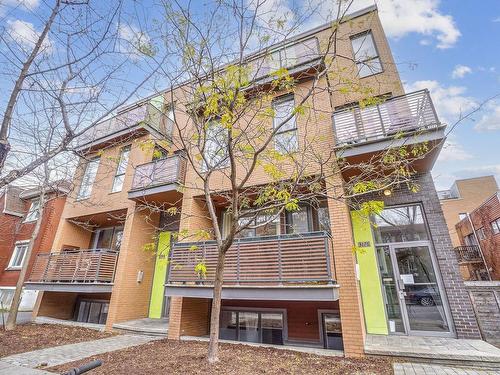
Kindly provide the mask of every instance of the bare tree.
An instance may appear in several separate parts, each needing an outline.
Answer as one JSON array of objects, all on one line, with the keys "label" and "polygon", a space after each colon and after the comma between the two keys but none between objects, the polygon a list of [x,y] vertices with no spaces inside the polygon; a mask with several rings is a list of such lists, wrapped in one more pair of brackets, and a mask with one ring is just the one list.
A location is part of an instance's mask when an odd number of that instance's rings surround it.
[{"label": "bare tree", "polygon": [[[151,89],[145,86],[157,72],[162,61],[161,52],[152,49],[147,31],[141,22],[144,9],[137,6],[131,11],[126,1],[94,2],[74,0],[56,0],[40,4],[38,8],[31,10],[25,9],[26,17],[37,20],[37,24],[22,20],[7,19],[0,36],[0,40],[3,53],[0,61],[5,81],[9,90],[6,101],[2,106],[2,121],[0,129],[0,188],[30,173],[62,152],[72,150],[74,139],[83,134],[124,104],[145,94],[141,91]],[[32,127],[51,136],[47,141],[52,145],[43,153],[26,147],[24,136]],[[30,123],[34,113],[38,114],[35,124]]]}]

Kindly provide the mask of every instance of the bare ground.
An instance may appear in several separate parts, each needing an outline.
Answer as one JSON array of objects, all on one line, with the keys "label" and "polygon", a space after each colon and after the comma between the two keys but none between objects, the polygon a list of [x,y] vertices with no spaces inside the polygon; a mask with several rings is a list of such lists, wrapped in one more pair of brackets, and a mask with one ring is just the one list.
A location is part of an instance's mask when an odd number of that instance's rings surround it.
[{"label": "bare ground", "polygon": [[341,357],[328,357],[271,348],[263,348],[234,344],[221,344],[220,351],[220,361],[214,365],[209,365],[206,360],[207,342],[172,341],[164,339],[139,346],[100,355],[80,361],[51,368],[49,371],[62,372],[96,359],[102,360],[104,365],[90,372],[94,375],[101,374],[111,375],[116,374],[150,374],[154,373],[175,374],[227,374],[231,375],[250,374],[357,374],[393,374],[392,361],[382,358],[347,359]]},{"label": "bare ground", "polygon": [[26,324],[22,325],[18,325],[14,331],[4,331],[0,329],[0,358],[14,354],[67,344],[99,339],[111,336],[111,334],[97,331],[80,327],[76,327],[48,324]]}]

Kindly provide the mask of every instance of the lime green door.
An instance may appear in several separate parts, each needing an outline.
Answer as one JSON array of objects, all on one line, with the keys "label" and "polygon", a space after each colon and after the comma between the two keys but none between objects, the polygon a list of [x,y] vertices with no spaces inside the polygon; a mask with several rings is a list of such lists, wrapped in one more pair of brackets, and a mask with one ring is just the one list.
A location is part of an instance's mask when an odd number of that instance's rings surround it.
[{"label": "lime green door", "polygon": [[159,233],[158,246],[156,254],[156,258],[152,289],[149,310],[149,318],[159,318],[166,317],[168,313],[167,304],[165,300],[164,289],[168,267],[168,262],[171,240],[171,231]]}]

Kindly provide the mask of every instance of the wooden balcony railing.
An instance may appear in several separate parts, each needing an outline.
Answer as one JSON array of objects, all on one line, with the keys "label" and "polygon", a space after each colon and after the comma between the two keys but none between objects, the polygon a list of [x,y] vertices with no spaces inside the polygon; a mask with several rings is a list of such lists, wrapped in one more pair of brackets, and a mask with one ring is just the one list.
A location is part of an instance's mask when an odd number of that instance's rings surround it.
[{"label": "wooden balcony railing", "polygon": [[144,164],[140,165],[135,168],[134,176],[131,189],[132,191],[137,190],[145,189],[153,187],[175,183],[183,183],[186,170],[186,159],[180,155],[176,155],[166,158],[160,159]]},{"label": "wooden balcony railing", "polygon": [[107,249],[90,249],[88,250],[64,251],[58,253],[40,254],[36,257],[34,265],[28,280],[28,282],[39,283],[113,283],[118,257],[118,252]]},{"label": "wooden balcony railing", "polygon": [[467,246],[459,246],[454,248],[456,254],[458,259],[459,263],[474,262],[483,262],[483,260],[480,251],[479,246],[475,245],[471,245]]},{"label": "wooden balcony railing", "polygon": [[352,145],[384,139],[406,133],[434,129],[441,126],[436,113],[428,89],[419,91],[389,99],[380,104],[361,108],[358,106],[333,112],[333,123],[337,146]]},{"label": "wooden balcony railing", "polygon": [[[227,252],[224,271],[224,285],[272,285],[295,284],[329,284],[334,282],[334,272],[330,255],[330,236],[324,232],[312,232],[310,233],[237,239]],[[214,279],[217,260],[217,249],[214,241],[194,243],[175,243],[170,254],[169,270],[167,284],[189,284],[212,285]],[[205,264],[207,271],[205,276],[195,273],[195,266],[201,262]]]}]

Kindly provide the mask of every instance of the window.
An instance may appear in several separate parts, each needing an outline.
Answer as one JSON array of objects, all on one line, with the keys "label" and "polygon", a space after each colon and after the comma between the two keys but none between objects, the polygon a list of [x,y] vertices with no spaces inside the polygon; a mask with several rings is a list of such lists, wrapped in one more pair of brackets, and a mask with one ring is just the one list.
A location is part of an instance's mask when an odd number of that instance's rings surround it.
[{"label": "window", "polygon": [[19,242],[15,244],[14,250],[8,266],[9,269],[20,269],[22,266],[28,248],[29,242],[27,241],[23,241],[25,242]]},{"label": "window", "polygon": [[112,192],[118,192],[122,190],[125,177],[125,174],[127,167],[130,151],[130,145],[122,148],[120,152],[120,156],[115,176],[113,181]]},{"label": "window", "polygon": [[373,217],[374,226],[373,230],[376,243],[387,243],[429,240],[422,211],[420,205],[412,205],[385,209],[380,214]]},{"label": "window", "polygon": [[227,131],[218,121],[211,121],[207,126],[205,133],[206,140],[205,141],[204,156],[205,160],[204,165],[204,170],[223,168],[229,166],[229,161],[227,149],[228,135]]},{"label": "window", "polygon": [[[293,95],[287,95],[287,96],[279,98],[273,102],[273,107],[275,114],[273,122],[274,129],[279,128],[275,135],[275,150],[283,154],[291,153],[297,151],[298,147],[298,142],[296,122],[295,115],[293,115],[294,107],[294,99]],[[289,119],[285,122],[288,117]]]},{"label": "window", "polygon": [[249,223],[250,228],[246,228],[241,231],[238,236],[240,238],[259,237],[263,236],[278,235],[280,234],[280,220],[279,216],[274,215],[270,214],[260,214],[250,220],[244,217],[239,219],[239,225],[240,227]]},{"label": "window", "polygon": [[120,249],[123,233],[123,227],[110,227],[112,228],[99,229],[93,232],[90,245],[94,249],[108,249],[116,251],[119,251]]},{"label": "window", "polygon": [[500,232],[500,218],[497,219],[491,222],[491,226],[494,234],[499,234]]},{"label": "window", "polygon": [[484,240],[486,239],[485,230],[484,232],[484,227],[480,228],[476,231],[479,241],[480,240]]},{"label": "window", "polygon": [[351,39],[352,47],[354,52],[354,56],[358,71],[359,77],[361,78],[382,72],[382,67],[371,31],[355,36]]},{"label": "window", "polygon": [[221,310],[219,338],[223,339],[250,342],[283,345],[285,339],[284,334],[284,322],[285,318],[283,312],[271,311],[267,312],[251,311]]},{"label": "window", "polygon": [[40,212],[39,213],[40,207],[40,202],[38,199],[32,201],[24,222],[36,221],[38,219]]},{"label": "window", "polygon": [[459,213],[459,219],[460,221],[466,218],[467,218],[467,213]]},{"label": "window", "polygon": [[93,184],[96,176],[99,163],[100,159],[99,157],[89,160],[86,166],[78,194],[76,199],[85,199],[90,197],[92,189]]},{"label": "window", "polygon": [[464,241],[466,246],[477,246],[478,244],[474,235],[474,233],[470,233],[472,234],[467,235],[464,237]]},{"label": "window", "polygon": [[299,210],[290,212],[287,212],[286,223],[287,233],[291,234],[306,233],[310,232],[312,230],[310,214],[310,206],[301,206]]}]

